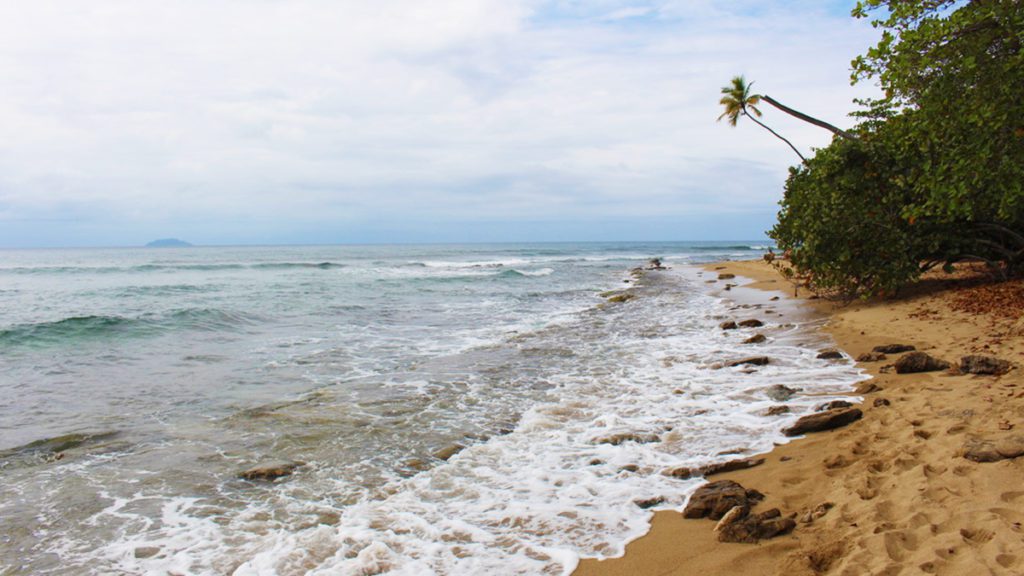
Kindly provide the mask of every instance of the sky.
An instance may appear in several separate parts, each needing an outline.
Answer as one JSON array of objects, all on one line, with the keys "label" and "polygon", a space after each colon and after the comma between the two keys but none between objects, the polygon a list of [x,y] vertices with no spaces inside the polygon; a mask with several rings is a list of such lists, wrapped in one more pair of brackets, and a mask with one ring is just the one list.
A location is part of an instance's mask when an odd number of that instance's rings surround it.
[{"label": "sky", "polygon": [[[877,41],[877,31],[848,15],[854,1],[571,0],[37,0],[0,3],[0,247],[125,246],[173,236],[198,244],[276,244],[616,240],[761,239],[774,221],[788,168],[799,160],[787,146],[748,121],[733,129],[718,118],[720,90],[737,73],[755,82],[753,90],[846,128],[853,98],[874,95],[877,87],[849,84],[849,62]],[[831,134],[763,105],[764,120],[806,152],[828,144]]]}]

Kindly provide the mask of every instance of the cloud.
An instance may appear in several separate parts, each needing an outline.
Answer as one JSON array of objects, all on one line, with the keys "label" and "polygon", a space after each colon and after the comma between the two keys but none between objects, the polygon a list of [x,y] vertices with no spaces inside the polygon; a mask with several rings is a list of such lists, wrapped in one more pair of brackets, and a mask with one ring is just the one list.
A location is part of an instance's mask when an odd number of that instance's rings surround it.
[{"label": "cloud", "polygon": [[[716,124],[718,90],[733,74],[744,73],[762,90],[794,107],[843,125],[852,97],[870,92],[870,87],[848,87],[848,61],[873,42],[875,32],[826,3],[480,0],[474,1],[182,0],[178,2],[41,0],[0,6],[0,186],[0,245],[24,245],[24,222],[33,222],[34,244],[88,243],[97,229],[109,243],[138,243],[153,235],[186,235],[199,242],[242,242],[228,223],[250,222],[265,229],[265,237],[289,242],[328,237],[331,221],[363,229],[452,221],[606,221],[772,211],[793,153],[755,126]],[[805,150],[828,143],[828,133],[768,110],[765,119]]]}]

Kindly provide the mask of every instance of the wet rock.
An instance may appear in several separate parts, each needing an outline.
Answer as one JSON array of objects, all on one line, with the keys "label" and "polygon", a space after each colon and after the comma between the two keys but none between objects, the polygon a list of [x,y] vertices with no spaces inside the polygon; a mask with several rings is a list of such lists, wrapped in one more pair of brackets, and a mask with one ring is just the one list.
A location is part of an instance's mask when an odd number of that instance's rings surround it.
[{"label": "wet rock", "polygon": [[613,303],[621,303],[626,302],[635,298],[636,296],[631,293],[623,293],[607,298],[608,302]]},{"label": "wet rock", "polygon": [[863,413],[858,408],[842,408],[818,413],[802,417],[791,427],[784,429],[783,433],[787,436],[794,436],[809,433],[829,430],[845,426],[861,418]]},{"label": "wet rock", "polygon": [[711,464],[699,467],[681,467],[668,470],[663,474],[680,479],[687,479],[701,476],[706,477],[718,474],[751,468],[765,463],[765,458],[748,458],[735,460],[722,463]]},{"label": "wet rock", "polygon": [[821,349],[817,355],[817,359],[841,359],[845,356],[838,350],[834,348]]},{"label": "wet rock", "polygon": [[433,453],[434,457],[441,460],[447,461],[455,455],[465,449],[464,445],[457,443],[453,443],[438,450]]},{"label": "wet rock", "polygon": [[935,358],[923,352],[911,352],[900,357],[895,364],[895,370],[897,374],[917,373],[944,370],[950,367],[949,363]]},{"label": "wet rock", "polygon": [[994,462],[1006,459],[1016,458],[1024,454],[1024,436],[1017,435],[998,439],[980,439],[974,438],[967,441],[961,450],[962,457],[977,462]]},{"label": "wet rock", "polygon": [[875,346],[872,350],[873,352],[885,354],[894,354],[913,351],[917,349],[914,345],[900,344],[887,344],[885,345]]},{"label": "wet rock", "polygon": [[150,558],[157,555],[160,551],[160,547],[152,546],[142,546],[134,548],[134,557],[137,559],[145,559]]},{"label": "wet rock", "polygon": [[722,528],[717,535],[720,542],[743,543],[756,543],[763,539],[768,539],[789,533],[796,527],[796,522],[791,518],[784,518],[778,509],[772,509],[760,514],[749,515]]},{"label": "wet rock", "polygon": [[872,382],[868,381],[869,382],[863,382],[857,386],[855,390],[855,394],[859,395],[863,395],[883,390],[878,385]]},{"label": "wet rock", "polygon": [[619,468],[619,472],[635,473],[639,470],[639,466],[635,464],[629,464],[623,466]]},{"label": "wet rock", "polygon": [[661,504],[665,501],[665,497],[654,497],[654,498],[635,500],[634,504],[643,509],[648,509],[657,506]]},{"label": "wet rock", "polygon": [[764,326],[763,322],[757,319],[749,319],[738,322],[739,327],[754,328]]},{"label": "wet rock", "polygon": [[723,330],[733,330],[738,328],[737,322],[733,321],[726,321],[719,324],[719,328]]},{"label": "wet rock", "polygon": [[617,446],[626,442],[647,443],[651,443],[660,441],[660,437],[656,434],[650,433],[623,432],[595,438],[594,442],[597,444],[608,444]]},{"label": "wet rock", "polygon": [[875,362],[887,359],[886,354],[879,352],[867,352],[858,356],[856,360],[859,362]]},{"label": "wet rock", "polygon": [[961,358],[960,365],[960,371],[967,373],[985,375],[999,375],[1008,372],[1011,366],[1010,362],[990,356],[980,355],[969,355]]},{"label": "wet rock", "polygon": [[790,407],[785,405],[776,405],[768,408],[765,414],[768,416],[773,416],[777,415],[786,414],[791,411]]},{"label": "wet rock", "polygon": [[243,479],[252,481],[261,480],[274,480],[278,478],[289,476],[297,469],[303,465],[303,462],[293,461],[273,461],[250,468],[239,473],[239,477]]},{"label": "wet rock", "polygon": [[726,362],[725,366],[730,367],[734,367],[744,365],[749,365],[762,366],[770,363],[770,359],[766,356],[757,356],[753,357],[748,357]]},{"label": "wet rock", "polygon": [[786,401],[801,390],[797,388],[792,388],[779,384],[768,387],[765,391],[766,395],[773,400],[778,402],[782,402]]},{"label": "wet rock", "polygon": [[721,273],[717,276],[719,280],[724,280],[733,279],[735,278],[735,274],[729,273]]},{"label": "wet rock", "polygon": [[780,300],[780,297],[778,296],[774,296],[770,298],[770,301],[776,301]]},{"label": "wet rock", "polygon": [[666,268],[662,265],[662,261],[658,258],[653,258],[649,260],[647,270],[665,270]]},{"label": "wet rock", "polygon": [[876,398],[873,403],[873,406],[876,408],[886,406],[890,406],[891,402],[887,399],[883,398]]},{"label": "wet rock", "polygon": [[843,400],[835,400],[830,402],[819,405],[815,407],[815,411],[818,412],[835,409],[848,408],[853,406],[853,403]]},{"label": "wet rock", "polygon": [[765,342],[768,338],[763,334],[758,333],[748,338],[743,341],[744,344],[756,344]]},{"label": "wet rock", "polygon": [[729,511],[738,506],[748,512],[751,505],[763,499],[763,495],[755,490],[748,490],[736,482],[729,480],[720,480],[701,486],[690,498],[683,512],[683,516],[690,519],[707,517],[714,520],[719,520]]}]

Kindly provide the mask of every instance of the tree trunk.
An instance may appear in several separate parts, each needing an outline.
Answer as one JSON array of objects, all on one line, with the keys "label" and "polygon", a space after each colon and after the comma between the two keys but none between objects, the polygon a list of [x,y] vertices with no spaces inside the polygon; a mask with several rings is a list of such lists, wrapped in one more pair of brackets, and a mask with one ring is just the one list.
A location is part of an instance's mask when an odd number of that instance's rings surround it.
[{"label": "tree trunk", "polygon": [[806,159],[790,141],[780,135],[768,126],[756,119],[753,115],[749,114],[744,111],[744,114],[756,123],[784,142],[801,158],[802,162],[806,163]]},{"label": "tree trunk", "polygon": [[761,94],[761,98],[780,110],[799,119],[830,131],[837,135],[849,140],[856,140],[856,136],[833,125],[818,119],[814,118],[796,110],[790,108],[780,103],[769,96]]}]

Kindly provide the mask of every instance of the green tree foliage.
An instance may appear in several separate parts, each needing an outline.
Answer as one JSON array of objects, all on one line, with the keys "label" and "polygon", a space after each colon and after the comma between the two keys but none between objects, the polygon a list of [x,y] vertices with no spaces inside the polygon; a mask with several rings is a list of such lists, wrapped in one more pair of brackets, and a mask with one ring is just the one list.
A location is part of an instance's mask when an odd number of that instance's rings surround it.
[{"label": "green tree foliage", "polygon": [[886,97],[866,102],[856,140],[837,140],[790,174],[778,225],[771,232],[781,248],[790,251],[796,268],[819,288],[866,294],[891,292],[931,266],[975,257],[1001,266],[1004,272],[1020,271],[1024,262],[1024,4],[1018,0],[864,0],[852,12],[857,18],[881,14],[872,24],[884,30],[881,42],[853,62],[853,80],[877,80]]}]

